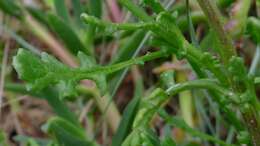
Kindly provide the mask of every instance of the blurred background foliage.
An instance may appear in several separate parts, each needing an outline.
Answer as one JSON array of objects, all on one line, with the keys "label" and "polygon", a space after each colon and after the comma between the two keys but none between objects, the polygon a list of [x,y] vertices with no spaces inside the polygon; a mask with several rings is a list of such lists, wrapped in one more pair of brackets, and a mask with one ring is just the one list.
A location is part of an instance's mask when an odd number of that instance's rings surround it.
[{"label": "blurred background foliage", "polygon": [[[0,50],[1,70],[0,95],[1,99],[0,138],[1,145],[56,146],[58,143],[70,146],[75,145],[106,145],[119,146],[131,130],[131,126],[136,113],[140,98],[150,93],[156,87],[183,82],[197,78],[185,60],[178,61],[175,56],[171,56],[146,63],[144,66],[134,66],[112,74],[107,77],[109,96],[101,97],[101,93],[91,81],[83,81],[77,88],[78,97],[67,100],[58,98],[59,88],[53,87],[45,89],[40,92],[27,91],[23,82],[19,80],[16,73],[12,67],[12,58],[19,48],[24,48],[38,55],[42,52],[47,52],[69,66],[76,67],[79,63],[76,57],[78,50],[92,57],[98,65],[114,64],[162,48],[152,42],[151,33],[141,30],[110,32],[92,24],[84,24],[79,15],[84,12],[104,20],[118,23],[127,22],[137,22],[136,18],[115,0],[0,0]],[[157,134],[171,144],[169,137],[173,137],[177,145],[203,145],[207,146],[216,145],[211,137],[222,139],[228,144],[238,140],[234,129],[221,113],[220,108],[203,89],[182,92],[168,102],[165,108],[168,113],[179,116],[188,124],[184,125],[164,121],[158,117],[153,120],[152,124]],[[260,42],[259,31],[260,25],[258,16],[260,6],[258,1],[252,0],[216,0],[218,6],[221,11],[226,30],[231,34],[238,54],[244,58],[247,66],[256,76],[260,76],[259,63],[260,53],[258,43]],[[203,50],[214,54],[219,47],[213,31],[209,27],[205,17],[196,1],[191,0],[188,7],[185,0],[159,0],[169,12],[178,12],[176,22],[189,41],[198,46]],[[151,8],[143,4],[143,1],[132,0],[151,16],[155,13]],[[213,137],[202,135],[197,131],[205,133]]]}]

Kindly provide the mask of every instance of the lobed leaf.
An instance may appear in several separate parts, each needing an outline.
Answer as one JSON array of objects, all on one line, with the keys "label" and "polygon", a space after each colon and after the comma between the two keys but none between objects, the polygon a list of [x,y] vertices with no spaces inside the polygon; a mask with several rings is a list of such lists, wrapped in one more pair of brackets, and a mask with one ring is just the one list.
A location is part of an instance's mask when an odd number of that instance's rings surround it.
[{"label": "lobed leaf", "polygon": [[[82,80],[82,74],[78,74],[76,70],[65,65],[46,53],[41,53],[41,59],[35,56],[30,52],[19,48],[17,55],[13,59],[13,65],[17,72],[20,78],[28,82],[27,87],[30,90],[41,90],[45,88],[50,85],[57,85],[60,90],[60,97],[65,97],[76,96],[77,94],[75,90],[75,86],[76,86],[78,81]],[[88,75],[86,74],[85,78],[91,79],[95,81],[103,91],[106,87],[105,82],[105,77],[100,74],[94,74]],[[85,63],[82,63],[82,68],[87,70],[88,69],[96,65],[89,65],[93,62],[88,62],[88,66],[84,66],[88,57],[82,53],[78,53],[82,61],[84,56],[85,58]]]},{"label": "lobed leaf", "polygon": [[145,61],[147,61],[162,57],[167,56],[167,52],[163,51],[160,51],[148,54],[138,58],[134,58],[127,61],[112,65],[108,66],[99,66],[95,64],[93,58],[82,53],[78,55],[81,61],[81,67],[75,68],[71,68],[63,64],[51,56],[46,53],[41,53],[41,58],[36,57],[30,52],[23,49],[19,49],[17,55],[13,59],[13,65],[17,72],[20,78],[28,82],[27,88],[30,90],[40,90],[45,88],[50,85],[58,85],[61,91],[60,97],[67,97],[76,96],[77,94],[75,90],[75,86],[77,85],[77,82],[83,79],[89,79],[95,81],[100,90],[103,95],[106,90],[106,75],[113,73],[122,69],[129,66],[136,64],[144,64]]}]

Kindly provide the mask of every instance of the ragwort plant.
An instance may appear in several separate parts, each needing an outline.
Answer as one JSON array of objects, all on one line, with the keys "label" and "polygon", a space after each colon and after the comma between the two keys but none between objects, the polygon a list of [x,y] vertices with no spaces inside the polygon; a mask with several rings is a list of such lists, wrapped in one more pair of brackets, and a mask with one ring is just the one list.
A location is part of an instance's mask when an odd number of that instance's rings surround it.
[{"label": "ragwort plant", "polygon": [[[135,98],[129,104],[124,114],[129,114],[134,111],[133,119],[123,119],[113,140],[112,145],[133,146],[171,146],[176,145],[173,138],[169,137],[159,138],[149,125],[157,113],[168,124],[182,129],[191,135],[214,143],[219,145],[230,146],[244,144],[256,146],[260,146],[260,117],[259,115],[260,107],[255,90],[255,84],[260,83],[260,78],[255,77],[253,71],[249,73],[242,58],[238,56],[229,33],[224,27],[223,20],[216,4],[210,0],[197,0],[207,19],[217,43],[218,48],[216,49],[217,55],[214,55],[210,52],[202,50],[199,46],[186,40],[181,30],[177,24],[178,13],[169,11],[156,0],[142,0],[143,4],[150,7],[153,11],[155,15],[150,16],[141,8],[129,0],[119,0],[120,4],[129,10],[132,14],[138,18],[139,22],[135,23],[113,23],[101,20],[96,16],[85,13],[81,14],[81,20],[90,26],[93,30],[97,28],[106,34],[110,34],[121,30],[130,31],[137,31],[139,35],[144,36],[144,32],[148,32],[150,36],[148,45],[160,47],[159,51],[152,52],[140,57],[136,57],[125,61],[118,61],[109,65],[101,65],[97,64],[93,55],[93,50],[87,52],[76,40],[72,43],[82,50],[77,55],[81,66],[72,68],[62,63],[47,53],[42,53],[40,58],[27,50],[19,49],[16,56],[13,59],[13,65],[19,76],[19,78],[27,82],[27,88],[40,96],[43,91],[52,92],[48,87],[52,85],[57,85],[60,99],[65,100],[78,94],[77,86],[81,80],[86,79],[94,81],[99,89],[101,95],[109,95],[106,79],[112,74],[133,65],[142,65],[146,62],[175,55],[179,60],[186,59],[189,63],[196,74],[198,79],[175,84],[172,81],[173,74],[169,71],[162,76],[163,85],[159,86],[144,98]],[[164,110],[163,106],[175,95],[183,91],[194,89],[206,89],[211,97],[219,106],[225,118],[235,129],[238,135],[238,142],[234,144],[227,143],[219,139],[201,132],[192,128],[180,118],[171,116]],[[57,145],[62,145],[71,146],[76,145],[80,146],[99,145],[91,139],[87,139],[84,130],[74,116],[68,111],[67,113],[49,120],[45,128],[46,131],[55,138]],[[249,33],[256,43],[260,43],[260,20],[253,18],[246,19]],[[56,100],[58,106],[64,107],[61,102]],[[63,17],[67,19],[67,15],[60,13]],[[67,43],[69,48],[72,48],[71,43]],[[127,123],[131,128],[127,130]],[[64,40],[65,44],[70,40]],[[88,32],[90,35],[95,32]],[[233,111],[240,111],[238,114]],[[53,18],[53,24],[56,20]]]}]

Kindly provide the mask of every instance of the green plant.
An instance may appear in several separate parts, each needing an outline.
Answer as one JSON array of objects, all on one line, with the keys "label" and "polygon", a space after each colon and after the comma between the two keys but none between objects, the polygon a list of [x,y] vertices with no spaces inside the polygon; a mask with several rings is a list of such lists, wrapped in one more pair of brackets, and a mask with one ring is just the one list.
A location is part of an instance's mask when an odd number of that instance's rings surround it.
[{"label": "green plant", "polygon": [[[80,86],[80,81],[87,79],[95,82],[98,90],[88,93],[97,98],[104,95],[110,100],[104,106],[108,107],[113,100],[114,94],[122,80],[128,68],[133,65],[142,65],[157,59],[165,59],[175,56],[179,60],[187,60],[198,79],[178,83],[174,83],[174,72],[162,72],[161,79],[161,84],[155,85],[144,98],[140,98],[143,87],[141,82],[136,81],[136,95],[126,108],[118,129],[112,141],[112,146],[139,146],[143,145],[152,146],[165,146],[176,145],[175,140],[168,136],[159,137],[150,125],[153,120],[159,116],[169,127],[177,127],[194,137],[223,146],[233,146],[243,144],[256,146],[260,145],[260,106],[255,87],[260,82],[260,78],[256,77],[257,63],[260,55],[255,55],[254,62],[248,72],[243,58],[239,57],[232,40],[242,34],[246,30],[256,45],[260,43],[260,20],[254,17],[246,18],[251,1],[245,1],[243,11],[233,17],[231,21],[238,21],[241,30],[226,30],[224,24],[228,23],[219,11],[217,4],[209,0],[197,0],[204,14],[200,13],[190,13],[188,0],[186,6],[188,11],[186,25],[182,21],[176,11],[169,10],[156,0],[141,0],[142,5],[151,8],[154,14],[150,16],[145,10],[129,0],[119,0],[120,4],[131,12],[140,21],[128,23],[114,23],[100,19],[100,11],[95,12],[91,6],[89,13],[78,12],[82,21],[76,20],[78,27],[74,29],[68,13],[63,1],[57,0],[54,4],[58,15],[48,14],[47,19],[40,19],[45,23],[55,32],[72,54],[77,54],[80,66],[69,67],[47,53],[41,53],[40,57],[33,53],[24,49],[19,49],[12,63],[20,79],[26,81],[28,92],[24,88],[11,85],[5,87],[9,90],[41,96],[51,91],[54,99],[46,98],[58,115],[58,117],[51,118],[44,127],[45,131],[52,137],[54,144],[69,146],[76,145],[84,146],[90,145],[97,146],[97,142],[87,137],[82,126],[63,103],[68,100],[75,100],[76,96],[88,90]],[[202,94],[210,97],[218,106],[219,112],[223,113],[223,121],[228,121],[230,126],[234,128],[237,136],[237,141],[229,143],[211,135],[201,132],[192,127],[192,118],[190,114],[182,118],[169,115],[164,108],[171,98],[185,90],[197,90],[200,89],[206,90],[208,95]],[[131,34],[130,41],[110,64],[104,65],[99,64],[96,58],[94,49],[95,33],[103,32],[104,37],[108,37],[117,32],[122,31]],[[202,21],[208,20],[210,29],[200,44],[196,39],[193,22],[196,18]],[[5,8],[4,10],[12,15],[19,17],[15,11],[10,11],[11,7],[15,7],[26,14],[30,12],[19,5],[7,5],[7,1],[1,1],[0,5]],[[147,46],[157,47],[161,50],[151,52],[139,57],[135,57],[139,51],[138,45],[142,43]],[[86,38],[81,38],[78,31],[87,24]],[[183,32],[185,29],[184,24],[188,27],[192,43],[187,40]],[[224,7],[233,2],[218,1],[219,6]],[[101,7],[101,1],[91,1],[90,5]],[[35,30],[38,35],[46,31]],[[191,98],[187,98],[181,102],[190,102]],[[205,50],[208,46],[213,48],[213,51]],[[73,7],[80,7],[76,0]],[[45,41],[46,35],[40,35]],[[192,17],[196,14],[201,14],[197,17]],[[33,140],[30,145],[35,145]],[[144,36],[148,37],[142,40]],[[57,7],[61,4],[61,8]]]}]

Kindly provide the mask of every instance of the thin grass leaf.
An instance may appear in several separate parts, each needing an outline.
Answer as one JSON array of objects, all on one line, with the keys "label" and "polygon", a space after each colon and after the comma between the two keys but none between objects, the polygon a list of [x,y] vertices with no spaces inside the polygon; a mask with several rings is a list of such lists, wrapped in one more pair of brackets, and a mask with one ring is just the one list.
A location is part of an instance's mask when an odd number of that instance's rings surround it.
[{"label": "thin grass leaf", "polygon": [[37,8],[32,7],[28,7],[26,8],[30,14],[42,24],[45,24],[47,27],[48,23],[48,18],[45,11],[42,10]]},{"label": "thin grass leaf", "polygon": [[83,24],[80,18],[81,13],[83,13],[83,9],[81,4],[80,1],[81,0],[72,0],[72,4],[73,8],[74,16],[75,21],[78,26],[81,27],[83,26]]},{"label": "thin grass leaf", "polygon": [[187,19],[189,26],[189,31],[191,39],[193,45],[198,48],[199,46],[199,44],[196,37],[195,31],[191,17],[190,7],[189,2],[189,0],[186,0],[187,15]]},{"label": "thin grass leaf", "polygon": [[77,35],[71,27],[66,23],[56,16],[52,14],[48,14],[48,23],[49,25],[52,29],[60,38],[64,43],[69,50],[74,54],[77,54],[79,50],[80,51],[81,51],[87,54],[87,55],[91,55],[90,49],[89,51],[88,48],[84,46],[80,39],[79,39]]},{"label": "thin grass leaf", "polygon": [[60,145],[69,146],[97,146],[97,144],[95,142],[88,140],[83,129],[83,128],[76,127],[72,124],[64,119],[57,117],[52,117],[48,122],[45,128],[49,134],[55,137]]},{"label": "thin grass leaf", "polygon": [[175,126],[182,129],[193,136],[200,137],[202,139],[208,140],[219,144],[223,146],[236,146],[232,144],[228,144],[223,141],[220,140],[212,136],[202,133],[199,131],[195,130],[187,125],[183,119],[176,117],[171,116],[166,113],[165,111],[161,110],[160,109],[159,113],[162,118],[169,124],[173,126]]},{"label": "thin grass leaf", "polygon": [[14,16],[20,19],[21,17],[22,19],[22,14],[21,10],[17,4],[16,5],[15,1],[11,0],[1,0],[0,3],[0,9],[6,13],[12,16]]},{"label": "thin grass leaf", "polygon": [[[136,56],[140,51],[143,45],[140,46],[140,45],[143,40],[145,35],[145,31],[141,30],[136,32],[130,37],[128,43],[123,46],[119,51],[119,52],[114,58],[116,58],[111,61],[111,64],[114,64],[122,61],[127,60]],[[108,87],[114,87],[109,89],[111,95],[114,95],[116,92],[123,78],[126,74],[128,70],[128,69],[123,70],[125,71],[121,71],[115,74],[113,74],[108,77],[110,80],[110,86]]]},{"label": "thin grass leaf", "polygon": [[66,8],[65,0],[54,0],[54,4],[56,12],[56,13],[66,24],[70,24],[70,18],[67,7]]},{"label": "thin grass leaf", "polygon": [[107,74],[110,74],[132,65],[138,64],[142,64],[147,61],[166,56],[168,52],[160,51],[148,54],[138,58],[132,59],[127,61],[112,65],[108,66],[99,66],[94,63],[92,57],[82,54],[84,53],[79,53],[78,56],[81,60],[81,66],[77,68],[71,68],[63,64],[53,57],[46,53],[42,53],[40,59],[31,53],[23,49],[19,49],[18,53],[13,59],[13,65],[18,73],[19,78],[23,79],[23,80],[27,81],[27,88],[31,90],[41,90],[51,85],[57,85],[60,90],[60,98],[77,96],[77,92],[75,91],[75,87],[80,80],[87,79],[93,80],[97,85],[101,91],[105,90],[106,86],[106,81],[105,79]]},{"label": "thin grass leaf", "polygon": [[102,14],[102,1],[100,0],[91,0],[89,1],[88,10],[89,14],[90,14],[98,18],[101,18]]},{"label": "thin grass leaf", "polygon": [[0,24],[0,30],[2,30],[9,34],[11,38],[12,37],[15,41],[16,39],[16,42],[22,46],[23,48],[27,49],[36,54],[39,55],[40,53],[39,49],[36,48],[30,44],[19,35],[12,30],[8,27],[2,24]]},{"label": "thin grass leaf", "polygon": [[115,135],[113,137],[112,142],[112,146],[117,146],[121,145],[123,141],[130,132],[132,127],[133,122],[138,108],[140,100],[140,97],[134,97],[129,103],[125,109],[123,113],[122,119],[119,126],[117,131]]}]

